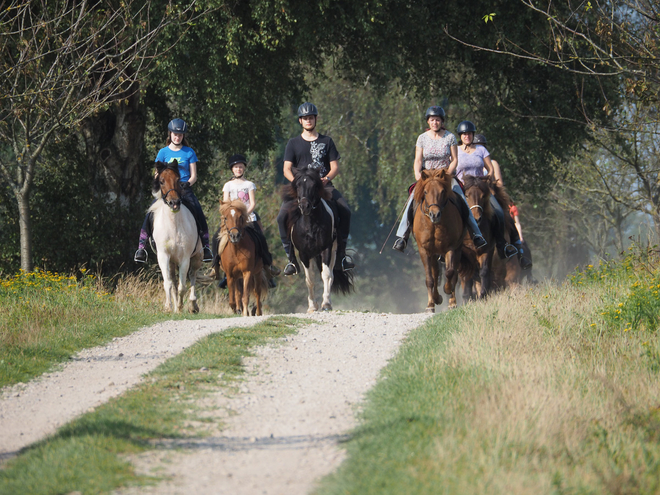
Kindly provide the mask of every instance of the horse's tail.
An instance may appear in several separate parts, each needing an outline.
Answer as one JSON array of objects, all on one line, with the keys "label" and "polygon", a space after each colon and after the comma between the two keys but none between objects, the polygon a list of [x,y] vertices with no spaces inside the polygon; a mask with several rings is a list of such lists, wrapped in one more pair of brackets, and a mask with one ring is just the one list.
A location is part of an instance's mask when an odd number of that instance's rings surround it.
[{"label": "horse's tail", "polygon": [[475,251],[469,248],[463,244],[461,247],[461,257],[458,269],[460,277],[470,278],[474,275],[478,267],[478,261],[477,256]]},{"label": "horse's tail", "polygon": [[332,286],[332,293],[336,293],[349,294],[353,289],[353,275],[352,271],[343,271],[341,268],[333,270],[333,274],[334,280]]}]

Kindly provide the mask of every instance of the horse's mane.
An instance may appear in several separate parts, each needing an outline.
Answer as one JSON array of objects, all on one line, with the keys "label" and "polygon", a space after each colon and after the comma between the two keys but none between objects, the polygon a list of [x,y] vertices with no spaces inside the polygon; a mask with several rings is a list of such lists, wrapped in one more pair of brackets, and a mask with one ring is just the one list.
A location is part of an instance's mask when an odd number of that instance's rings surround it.
[{"label": "horse's mane", "polygon": [[[290,185],[283,188],[283,200],[297,199],[297,185],[298,181],[307,178],[311,179],[314,184],[314,190],[319,194],[320,198],[329,201],[332,197],[332,191],[325,187],[321,179],[319,172],[314,169],[306,168],[304,169],[297,169],[294,173],[294,180]],[[291,226],[295,224],[302,214],[294,201],[291,205],[288,212],[288,223],[287,227],[290,232]]]},{"label": "horse's mane", "polygon": [[243,201],[239,199],[234,199],[236,200],[231,200],[226,202],[222,201],[219,208],[222,216],[226,216],[228,211],[232,208],[237,209],[241,216],[247,219],[248,215],[247,211],[247,207]]},{"label": "horse's mane", "polygon": [[[466,193],[470,189],[474,187],[479,189],[484,197],[487,197],[491,195],[491,188],[495,183],[488,178],[471,176],[472,175],[463,175],[463,182]],[[486,201],[485,205],[483,208],[483,213],[486,218],[491,219],[494,213],[490,201]]]},{"label": "horse's mane", "polygon": [[503,209],[506,213],[508,215],[510,205],[513,204],[510,197],[504,186],[499,186],[493,182],[491,185],[491,192],[495,197],[500,204]]},{"label": "horse's mane", "polygon": [[178,168],[178,164],[177,160],[173,160],[172,162],[168,163],[160,161],[155,164],[157,174],[154,178],[152,184],[152,194],[154,197],[158,197],[161,188],[159,180],[159,176],[163,171],[168,169],[172,171],[176,174],[178,181],[180,178],[180,173]]},{"label": "horse's mane", "polygon": [[421,178],[414,190],[414,199],[417,204],[421,204],[424,198],[424,191],[427,186],[433,183],[438,183],[439,186],[444,189],[448,197],[453,197],[454,194],[451,188],[451,184],[453,176],[452,174],[447,173],[447,169],[440,169],[422,170]]}]

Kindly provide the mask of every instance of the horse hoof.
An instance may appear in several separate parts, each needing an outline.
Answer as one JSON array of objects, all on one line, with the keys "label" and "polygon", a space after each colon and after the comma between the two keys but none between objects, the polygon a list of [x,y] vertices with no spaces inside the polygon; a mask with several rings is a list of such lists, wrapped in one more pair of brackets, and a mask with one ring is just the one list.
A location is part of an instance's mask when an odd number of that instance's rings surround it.
[{"label": "horse hoof", "polygon": [[308,308],[307,313],[310,314],[314,313],[316,312],[316,308]]},{"label": "horse hoof", "polygon": [[323,305],[321,309],[323,311],[332,311],[332,306],[330,305]]},{"label": "horse hoof", "polygon": [[427,307],[425,311],[427,313],[435,313],[435,308],[433,307]]},{"label": "horse hoof", "polygon": [[199,307],[196,301],[191,301],[191,312],[192,314],[196,314],[199,313]]}]

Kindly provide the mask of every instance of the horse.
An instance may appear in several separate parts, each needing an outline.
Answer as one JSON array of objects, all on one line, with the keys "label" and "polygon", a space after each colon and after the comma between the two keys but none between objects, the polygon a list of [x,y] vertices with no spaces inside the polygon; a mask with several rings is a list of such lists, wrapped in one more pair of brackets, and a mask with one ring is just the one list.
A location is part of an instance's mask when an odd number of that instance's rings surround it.
[{"label": "horse", "polygon": [[421,177],[414,190],[414,199],[416,206],[413,222],[413,234],[417,243],[420,257],[426,273],[426,284],[428,292],[428,300],[426,312],[435,313],[435,306],[443,302],[438,290],[440,274],[439,257],[444,256],[446,267],[444,292],[450,296],[449,303],[450,308],[456,307],[455,288],[459,273],[465,277],[472,277],[476,263],[475,254],[463,243],[467,228],[464,219],[468,211],[462,199],[453,192],[451,186],[453,176],[444,169],[438,170],[422,170]]},{"label": "horse", "polygon": [[[492,273],[492,266],[495,248],[495,230],[498,226],[495,218],[495,214],[490,202],[492,181],[482,177],[477,177],[466,175],[464,179],[465,194],[469,206],[484,238],[488,243],[486,247],[476,251],[477,260],[479,267],[477,289],[479,298],[485,297],[491,289]],[[461,278],[463,286],[463,296],[464,300],[474,299],[475,278]],[[468,236],[465,240],[469,247],[474,248]]]},{"label": "horse", "polygon": [[[181,192],[180,178],[177,161],[173,159],[172,163],[156,162],[157,175],[154,180],[152,191],[156,200],[148,210],[153,213],[153,237],[156,247],[158,262],[162,273],[165,293],[165,310],[179,312],[183,309],[186,280],[189,276],[191,285],[189,298],[192,313],[197,313],[199,309],[195,292],[197,273],[202,263],[202,246],[193,214],[181,203]],[[179,281],[178,286],[174,284],[177,268]],[[176,306],[172,306],[176,300]]]},{"label": "horse", "polygon": [[321,310],[327,311],[332,310],[331,292],[348,294],[352,288],[352,274],[335,268],[337,245],[335,225],[338,217],[331,207],[331,192],[325,188],[318,171],[314,169],[296,169],[294,179],[289,188],[285,189],[285,196],[295,198],[289,211],[287,227],[291,235],[292,246],[291,253],[291,261],[296,264],[296,250],[303,265],[308,293],[308,314],[319,309],[315,299],[313,273],[310,262],[315,261],[323,282],[323,296]]},{"label": "horse", "polygon": [[[217,256],[227,277],[227,286],[229,294],[229,303],[233,312],[240,313],[244,316],[250,316],[249,304],[250,294],[254,292],[255,300],[255,307],[251,315],[262,316],[262,298],[267,294],[267,280],[262,259],[257,253],[257,247],[252,236],[247,234],[249,220],[246,206],[240,198],[232,201],[222,202],[220,206],[221,222],[219,233],[215,235],[214,243],[217,247]],[[217,263],[213,270],[218,274]]]}]

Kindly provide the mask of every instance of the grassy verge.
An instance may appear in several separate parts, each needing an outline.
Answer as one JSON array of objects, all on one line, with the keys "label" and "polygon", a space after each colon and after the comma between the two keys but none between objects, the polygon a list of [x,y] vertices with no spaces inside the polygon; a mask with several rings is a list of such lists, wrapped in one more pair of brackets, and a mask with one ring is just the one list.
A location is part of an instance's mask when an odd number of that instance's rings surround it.
[{"label": "grassy verge", "polygon": [[0,387],[26,381],[50,369],[56,364],[65,361],[80,349],[100,345],[116,337],[126,335],[144,326],[168,319],[197,318],[210,318],[218,315],[205,314],[193,315],[162,313],[162,290],[159,281],[142,279],[129,276],[119,281],[111,294],[104,286],[104,282],[82,270],[79,276],[64,276],[48,272],[38,271],[28,273],[22,272],[0,282]]},{"label": "grassy verge", "polygon": [[163,364],[151,373],[143,384],[65,426],[54,436],[25,450],[20,456],[9,461],[0,472],[0,494],[20,494],[101,493],[123,486],[151,483],[155,479],[136,475],[129,463],[121,459],[121,455],[139,452],[149,448],[149,440],[193,436],[198,434],[190,421],[203,420],[191,402],[215,387],[229,384],[243,372],[242,359],[251,354],[250,348],[291,333],[305,320],[282,317],[274,317],[248,328],[236,328],[210,335]]},{"label": "grassy verge", "polygon": [[631,252],[622,260],[588,268],[560,287],[549,286],[503,293],[482,302],[440,315],[412,333],[369,396],[358,427],[347,445],[349,456],[337,472],[324,480],[318,494],[410,494],[656,493],[660,491],[660,409],[658,319],[660,312],[660,273],[657,253]]}]

